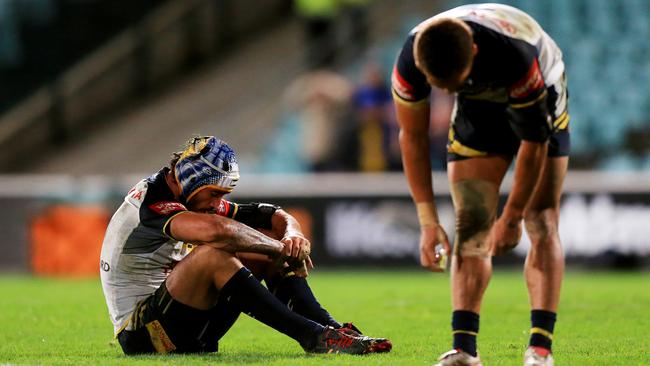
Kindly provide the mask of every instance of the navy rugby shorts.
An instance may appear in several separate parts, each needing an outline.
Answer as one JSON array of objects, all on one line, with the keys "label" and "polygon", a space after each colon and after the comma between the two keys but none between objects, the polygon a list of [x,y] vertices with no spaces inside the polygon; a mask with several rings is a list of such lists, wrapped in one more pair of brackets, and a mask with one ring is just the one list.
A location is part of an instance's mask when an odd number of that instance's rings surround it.
[{"label": "navy rugby shorts", "polygon": [[[510,126],[507,110],[507,104],[457,97],[452,124],[449,131],[447,161],[454,161],[493,154],[515,156],[521,141]],[[549,139],[548,157],[554,157],[569,156],[570,142],[568,104],[568,93],[564,79],[549,87],[547,100],[548,108],[552,115],[554,131]]]},{"label": "navy rugby shorts", "polygon": [[153,353],[191,353],[214,352],[218,351],[218,341],[231,327],[241,313],[226,301],[219,301],[215,307],[209,310],[199,310],[183,304],[173,299],[167,290],[164,282],[154,293],[137,304],[136,308],[131,316],[129,326],[118,333],[117,338],[125,354],[129,355]]}]

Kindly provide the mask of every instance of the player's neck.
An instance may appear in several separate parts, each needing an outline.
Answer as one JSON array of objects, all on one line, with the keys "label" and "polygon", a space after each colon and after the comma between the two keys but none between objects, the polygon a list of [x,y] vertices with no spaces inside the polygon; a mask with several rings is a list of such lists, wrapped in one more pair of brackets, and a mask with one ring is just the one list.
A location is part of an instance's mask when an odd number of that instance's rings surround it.
[{"label": "player's neck", "polygon": [[175,198],[175,199],[179,200],[180,198],[180,193],[181,191],[179,186],[176,180],[173,175],[173,171],[172,170],[168,170],[165,174],[165,180],[168,186],[172,192]]}]

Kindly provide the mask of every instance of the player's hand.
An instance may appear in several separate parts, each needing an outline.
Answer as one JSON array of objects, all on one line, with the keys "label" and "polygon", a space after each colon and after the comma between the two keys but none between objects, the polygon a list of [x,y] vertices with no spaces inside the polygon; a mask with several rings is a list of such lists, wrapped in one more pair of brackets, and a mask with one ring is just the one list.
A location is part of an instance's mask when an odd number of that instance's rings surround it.
[{"label": "player's hand", "polygon": [[311,251],[311,245],[309,240],[304,237],[300,232],[296,231],[286,232],[284,237],[281,240],[284,246],[284,248],[282,252],[283,256],[288,257],[294,258],[300,261],[308,261]]},{"label": "player's hand", "polygon": [[441,268],[440,263],[443,257],[440,253],[436,253],[436,246],[441,243],[447,254],[451,253],[451,248],[445,231],[441,225],[437,224],[431,226],[425,226],[421,228],[420,245],[420,260],[422,267],[434,272],[443,272],[445,268]]},{"label": "player's hand", "polygon": [[314,267],[313,263],[310,257],[307,257],[307,259],[301,261],[294,258],[287,259],[287,269],[294,272],[297,277],[301,277],[306,278],[309,274],[309,270],[313,269]]},{"label": "player's hand", "polygon": [[516,247],[520,242],[522,231],[521,219],[515,219],[502,215],[495,223],[492,227],[488,239],[489,247],[492,255],[502,255]]}]

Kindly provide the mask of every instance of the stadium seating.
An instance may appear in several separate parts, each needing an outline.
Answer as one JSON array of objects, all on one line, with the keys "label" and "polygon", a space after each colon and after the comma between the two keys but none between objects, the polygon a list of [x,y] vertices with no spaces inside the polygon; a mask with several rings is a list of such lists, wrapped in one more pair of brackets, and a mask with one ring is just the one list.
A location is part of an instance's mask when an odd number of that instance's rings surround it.
[{"label": "stadium seating", "polygon": [[[499,2],[517,7],[531,14],[556,41],[563,51],[569,85],[572,140],[572,156],[589,162],[585,167],[605,170],[616,169],[642,169],[650,164],[642,159],[634,159],[626,150],[625,138],[631,128],[641,128],[650,129],[650,45],[646,41],[650,35],[650,0],[623,0],[619,1],[603,0],[504,0]],[[389,70],[407,32],[423,18],[422,14],[403,14],[400,34],[378,42],[381,48],[375,54],[385,70]],[[291,139],[299,130],[296,125],[301,121],[294,119],[279,124],[284,127],[271,140]],[[359,71],[361,60],[353,64],[345,66],[343,71],[352,81]],[[474,2],[470,0],[449,0],[442,8],[449,8]],[[289,164],[290,160],[286,160],[286,166],[275,166],[281,171],[293,171],[300,168],[300,164]],[[271,146],[280,146],[284,144],[276,142]],[[287,133],[287,128],[293,129],[293,133]]]},{"label": "stadium seating", "polygon": [[[518,7],[532,15],[557,42],[563,51],[569,80],[572,139],[572,150],[575,155],[586,156],[605,151],[607,156],[595,168],[606,170],[642,169],[649,164],[642,159],[636,159],[625,150],[625,136],[632,127],[650,129],[650,46],[646,41],[650,33],[650,2],[643,0],[622,0],[618,1],[604,0],[551,0],[547,1],[529,0],[509,0],[500,2]],[[472,1],[449,1],[449,7],[466,4]]]}]

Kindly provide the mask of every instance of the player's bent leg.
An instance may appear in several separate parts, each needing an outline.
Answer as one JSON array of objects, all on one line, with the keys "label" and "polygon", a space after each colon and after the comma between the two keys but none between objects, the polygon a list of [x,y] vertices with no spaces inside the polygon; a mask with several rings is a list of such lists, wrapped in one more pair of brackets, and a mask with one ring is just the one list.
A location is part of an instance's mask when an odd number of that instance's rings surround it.
[{"label": "player's bent leg", "polygon": [[[452,315],[453,348],[461,351],[445,353],[441,358],[440,365],[478,365],[476,338],[479,328],[479,315],[482,298],[490,279],[492,271],[491,259],[486,240],[495,218],[498,199],[498,188],[509,165],[511,159],[503,156],[489,156],[449,162],[448,171],[456,218],[456,233],[451,268],[452,304],[454,311]],[[459,359],[467,359],[466,363],[459,361],[455,363]]]},{"label": "player's bent leg", "polygon": [[[298,341],[304,348],[308,349],[316,343],[318,337],[325,331],[324,327],[289,310],[268,291],[239,260],[235,255],[207,246],[199,246],[183,260],[177,266],[169,277],[168,281],[172,278],[177,281],[179,291],[170,291],[175,298],[181,302],[209,298],[210,294],[218,293],[220,299],[227,299],[234,307],[258,320]],[[191,306],[202,306],[203,302],[186,303]],[[200,287],[192,289],[190,283]],[[188,292],[198,292],[194,295],[188,294]],[[202,288],[207,284],[211,289]],[[190,284],[180,281],[186,279]]]},{"label": "player's bent leg", "polygon": [[563,182],[567,171],[568,157],[549,157],[547,161],[542,175],[524,215],[525,227],[531,242],[531,247],[526,258],[525,273],[528,288],[531,307],[531,334],[529,348],[525,357],[525,365],[553,365],[551,349],[556,313],[560,295],[561,283],[564,271],[564,258],[558,231],[560,203]]},{"label": "player's bent leg", "polygon": [[560,286],[564,269],[564,259],[558,232],[560,202],[562,187],[568,164],[568,157],[560,157],[558,158],[548,158],[542,175],[536,187],[530,202],[526,209],[524,216],[525,228],[531,240],[531,247],[526,260],[526,276],[528,284],[531,307],[555,311],[559,302]]},{"label": "player's bent leg", "polygon": [[[294,339],[308,352],[317,353],[339,353],[360,354],[390,351],[391,345],[389,341],[381,338],[359,337],[351,337],[336,331],[332,328],[325,327],[290,310],[263,286],[241,262],[233,256],[228,258],[229,253],[224,253],[214,254],[215,249],[208,247],[203,250],[204,255],[215,256],[204,261],[198,261],[194,262],[208,265],[208,275],[211,266],[224,266],[227,273],[237,268],[236,272],[222,285],[222,277],[212,274],[214,288],[218,288],[219,296],[219,301],[226,301],[235,308],[253,317],[257,320]],[[185,264],[191,265],[192,261]],[[212,261],[217,260],[218,264]]]},{"label": "player's bent leg", "polygon": [[153,294],[137,304],[135,311],[131,315],[128,326],[118,334],[117,338],[125,354],[162,353],[216,352],[218,347],[218,338],[209,338],[205,332],[206,326],[211,323],[217,326],[221,324],[228,324],[227,329],[234,321],[238,313],[230,320],[223,318],[213,318],[210,311],[197,309],[181,303],[173,299],[169,293],[164,282]]},{"label": "player's bent leg", "polygon": [[268,256],[262,254],[254,253],[236,253],[236,256],[246,268],[248,268],[251,272],[257,279],[261,281],[266,280],[275,276],[280,270],[275,266]]},{"label": "player's bent leg", "polygon": [[307,279],[302,277],[296,276],[292,272],[288,272],[281,268],[279,268],[266,256],[254,253],[238,253],[237,256],[248,269],[260,280],[264,280],[269,290],[283,303],[290,309],[299,314],[324,326],[331,326],[336,329],[342,328],[342,324],[338,322],[320,305],[308,284]]},{"label": "player's bent leg", "polygon": [[[262,286],[233,254],[207,246],[198,246],[176,266],[163,285],[154,294],[141,303],[133,314],[134,322],[130,329],[138,334],[128,333],[120,334],[120,341],[126,354],[134,353],[132,345],[149,345],[148,350],[138,346],[134,351],[163,353],[174,352],[195,352],[205,345],[208,351],[216,351],[216,336],[225,334],[240,312],[245,312],[262,322],[298,341],[305,348],[314,347],[321,338],[325,328],[290,311]],[[229,319],[215,319],[211,317],[222,313],[210,311],[220,307],[231,309]],[[208,323],[220,322],[211,329]]]},{"label": "player's bent leg", "polygon": [[167,288],[174,299],[189,306],[204,310],[211,309],[217,302],[219,291],[243,266],[241,262],[234,254],[205,245],[199,245],[181,261],[176,265],[166,280]]},{"label": "player's bent leg", "polygon": [[[138,303],[125,330],[117,335],[125,354],[151,353],[217,352],[219,338],[230,328],[239,315],[239,311],[231,308],[229,312],[221,311],[215,316],[214,309],[223,309],[229,305],[218,301],[218,292],[213,284],[215,280],[213,271],[217,271],[224,276],[217,279],[223,283],[227,282],[227,277],[241,268],[241,264],[229,254],[206,247],[198,247],[182,261],[181,261],[158,289],[149,297]],[[220,333],[219,337],[213,336]]]},{"label": "player's bent leg", "polygon": [[[351,322],[341,324],[333,318],[327,310],[318,302],[309,285],[306,278],[300,277],[275,267],[271,261],[251,253],[239,253],[238,256],[247,268],[255,268],[256,277],[263,278],[271,292],[292,311],[302,316],[344,335],[340,336],[330,331],[324,333],[319,346],[312,348],[307,352],[318,353],[370,353],[389,352],[392,348],[392,344],[388,339],[364,336],[362,332]],[[338,343],[345,345],[349,344],[349,349],[342,348],[338,350]],[[353,343],[346,335],[357,339]]]},{"label": "player's bent leg", "polygon": [[451,271],[452,279],[452,302],[454,310],[465,310],[479,313],[483,293],[491,275],[491,259],[486,240],[492,225],[495,219],[498,200],[498,190],[512,158],[501,156],[488,156],[449,162],[448,169],[452,197],[456,218],[456,231]]},{"label": "player's bent leg", "polygon": [[290,272],[277,268],[274,264],[267,256],[254,253],[238,253],[237,256],[245,267],[250,269],[253,274],[260,280],[264,280],[269,290],[284,304],[290,309],[306,318],[314,321],[324,326],[329,326],[334,328],[349,335],[357,337],[364,334],[353,323],[349,322],[342,324],[335,320],[327,310],[319,303],[311,289],[306,278],[300,277]]}]

